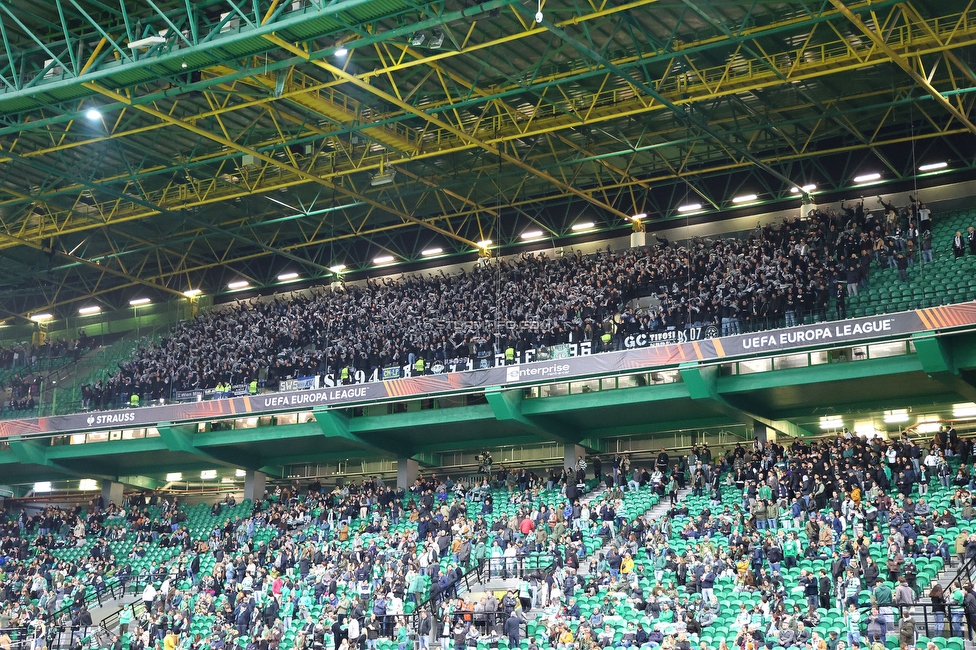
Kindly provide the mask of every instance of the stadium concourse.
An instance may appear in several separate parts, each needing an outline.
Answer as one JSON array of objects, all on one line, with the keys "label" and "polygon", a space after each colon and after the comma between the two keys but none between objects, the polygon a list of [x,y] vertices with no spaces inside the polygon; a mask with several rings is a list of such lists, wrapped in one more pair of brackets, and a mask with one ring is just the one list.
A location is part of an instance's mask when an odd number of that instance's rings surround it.
[{"label": "stadium concourse", "polygon": [[662,449],[645,464],[623,455],[578,457],[575,466],[512,470],[487,465],[486,472],[463,481],[436,474],[422,475],[406,489],[395,489],[376,478],[329,488],[318,482],[271,485],[262,499],[238,503],[233,496],[189,506],[166,493],[130,492],[118,504],[97,498],[86,504],[3,511],[0,642],[3,648],[216,649],[271,650],[433,648],[454,649],[733,648],[908,648],[961,649],[976,631],[976,593],[968,580],[976,567],[973,441],[945,427],[928,440],[907,433],[892,440],[866,439],[845,432],[809,445],[798,439],[786,446],[758,441],[721,450],[697,445],[681,456]]}]

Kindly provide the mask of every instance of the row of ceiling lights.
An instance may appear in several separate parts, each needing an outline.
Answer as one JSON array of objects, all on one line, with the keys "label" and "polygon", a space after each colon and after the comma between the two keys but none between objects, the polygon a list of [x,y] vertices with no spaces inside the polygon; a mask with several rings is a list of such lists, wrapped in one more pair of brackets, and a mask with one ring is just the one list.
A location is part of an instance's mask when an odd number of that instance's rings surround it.
[{"label": "row of ceiling lights", "polygon": [[[90,305],[77,309],[80,316],[91,316],[99,314],[102,310],[101,305]],[[42,323],[50,321],[54,319],[54,315],[49,312],[39,312],[31,315],[30,319],[35,322]],[[143,297],[130,300],[129,304],[134,308],[148,305],[152,302],[150,298]],[[184,293],[189,296],[189,291]]]},{"label": "row of ceiling lights", "polygon": [[[252,287],[248,280],[237,280],[227,284],[227,289],[233,292],[245,290]],[[398,260],[392,255],[381,255],[373,259],[374,264],[379,267],[392,265]],[[41,323],[50,321],[54,319],[54,315],[48,312],[39,312],[30,316],[31,320]],[[521,236],[524,240],[529,241],[545,237],[546,233],[540,230],[525,231]],[[81,316],[96,315],[102,311],[100,305],[81,307],[78,311]],[[276,276],[279,282],[292,282],[301,278],[297,272],[286,272]],[[438,246],[421,251],[422,256],[430,258],[442,255],[445,251]],[[573,232],[582,232],[595,228],[594,222],[584,222],[572,225]],[[130,300],[129,304],[134,308],[151,304],[151,299],[143,297]],[[186,297],[192,299],[200,297],[204,292],[198,288],[191,288],[182,292]],[[339,275],[347,269],[346,264],[337,264],[328,268],[332,273]],[[492,240],[487,239],[477,242],[478,248],[487,249],[493,244]],[[635,220],[647,215],[635,215]]]},{"label": "row of ceiling lights", "polygon": [[[880,173],[873,172],[854,176],[854,185],[863,185],[872,184],[882,179]],[[942,161],[920,165],[918,170],[924,173],[945,170],[948,166],[947,162]],[[748,203],[757,200],[758,196],[753,193],[732,198],[732,204]],[[693,212],[701,209],[702,205],[697,203],[680,206],[677,210],[682,213]],[[93,107],[87,110],[85,114],[88,119],[94,121],[101,118],[101,113],[97,108]],[[812,184],[799,187],[792,187],[790,192],[796,194],[802,192],[810,192],[815,190],[817,186]],[[341,45],[335,50],[335,56],[344,57],[348,54],[348,49]],[[576,231],[576,225],[572,228]]]},{"label": "row of ceiling lights", "polygon": [[[944,422],[938,414],[925,414],[916,416],[915,429],[922,434],[938,432]],[[952,420],[958,420],[976,418],[976,403],[970,402],[952,404]],[[905,424],[911,419],[908,409],[895,409],[884,411],[882,420],[886,424]],[[839,415],[828,415],[820,418],[819,427],[824,430],[839,430],[845,427],[845,419]],[[855,420],[853,424],[855,433],[864,434],[872,434],[877,431],[872,418],[863,420]]]},{"label": "row of ceiling lights", "polygon": [[[853,177],[854,186],[863,186],[878,183],[882,178],[882,174],[875,172],[870,172]],[[731,203],[737,205],[749,204],[758,200],[758,194],[751,193],[732,197]],[[918,170],[924,173],[945,170],[948,166],[948,162],[937,162],[921,165]],[[702,203],[692,203],[679,206],[677,212],[684,214],[702,211]],[[809,193],[817,189],[817,184],[808,184],[801,186],[795,186],[790,189],[790,193],[797,194],[802,192]]]},{"label": "row of ceiling lights", "polygon": [[[384,266],[394,264],[398,260],[392,255],[382,255],[372,259],[375,266]],[[529,230],[521,234],[522,239],[528,241],[544,238],[547,234],[541,230]],[[571,227],[572,232],[582,232],[593,230],[597,225],[593,222],[580,222]],[[421,251],[421,256],[429,258],[445,254],[442,247],[432,247]],[[248,287],[249,283],[245,281],[237,281],[229,284],[227,289],[240,290]],[[279,281],[290,281],[298,278],[298,273],[287,273],[277,276]],[[485,239],[476,243],[479,249],[487,249],[493,245],[493,240]],[[344,263],[329,267],[330,271],[337,274],[341,273],[348,268]],[[631,218],[638,219],[646,217],[645,213]]]},{"label": "row of ceiling lights", "polygon": [[[78,483],[78,491],[94,491],[99,489],[99,482],[93,479],[80,479]],[[53,486],[51,481],[40,481],[34,483],[33,488],[35,493],[48,493],[53,491]],[[235,482],[235,477],[239,479],[246,477],[246,471],[242,469],[237,469],[234,477],[226,476],[220,480],[225,483],[231,483]],[[200,480],[217,480],[217,470],[202,470],[200,473]],[[166,482],[179,482],[183,481],[183,475],[180,471],[166,474]]]},{"label": "row of ceiling lights", "polygon": [[[388,266],[396,263],[397,259],[394,255],[380,255],[372,260],[375,266]],[[522,233],[521,238],[527,241],[544,238],[547,234],[541,230],[532,230]],[[593,222],[582,222],[572,225],[571,230],[575,232],[583,232],[594,229],[597,225]],[[443,255],[445,250],[440,247],[433,247],[420,251],[423,257],[431,258]],[[227,284],[227,288],[232,291],[240,291],[250,287],[250,283],[244,279]],[[278,275],[277,279],[282,282],[294,281],[299,278],[299,273],[289,272]],[[330,271],[338,275],[345,271],[348,267],[344,264],[338,264],[328,267]],[[481,249],[487,249],[493,245],[493,240],[487,239],[477,242],[477,246]],[[189,297],[198,297],[201,293],[200,289],[190,289],[183,293]],[[647,215],[635,215],[634,219],[640,219]]]}]

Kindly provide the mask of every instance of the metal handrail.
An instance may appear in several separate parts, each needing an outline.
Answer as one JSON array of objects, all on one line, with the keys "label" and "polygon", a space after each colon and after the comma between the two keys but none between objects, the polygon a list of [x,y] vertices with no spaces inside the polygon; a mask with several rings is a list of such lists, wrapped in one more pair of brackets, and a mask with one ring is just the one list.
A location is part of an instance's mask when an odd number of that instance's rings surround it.
[{"label": "metal handrail", "polygon": [[[94,594],[90,594],[85,586],[86,591],[85,600],[86,605],[97,600],[100,607],[104,602],[104,595],[111,594],[111,599],[116,599],[120,589],[124,589],[124,583],[122,578],[114,577],[101,588],[94,587]],[[73,608],[73,602],[63,606],[49,616],[55,621],[62,616],[71,612]]]},{"label": "metal handrail", "polygon": [[[105,632],[111,634],[113,630],[119,626],[119,621],[123,612],[127,609],[131,609],[134,619],[140,614],[145,612],[145,603],[140,597],[132,602],[123,605],[115,611],[103,618],[99,625]],[[129,594],[137,594],[141,592],[149,582],[154,582],[153,577],[147,577],[145,581],[137,579],[129,585]],[[141,611],[136,610],[141,607]]]},{"label": "metal handrail", "polygon": [[974,575],[976,575],[976,557],[972,557],[964,560],[956,574],[946,586],[944,591],[950,592],[954,589],[962,589],[964,585],[972,584]]},{"label": "metal handrail", "polygon": [[[921,635],[931,638],[943,636],[961,637],[965,634],[968,627],[963,605],[947,602],[944,608],[928,603],[918,603],[910,605],[901,605],[895,604],[879,607],[879,611],[885,616],[890,626],[886,635],[897,634],[899,621],[907,614],[911,617],[915,627],[916,641]],[[862,615],[861,624],[865,629],[867,625],[865,611],[869,612],[875,605],[863,604],[858,606]],[[890,609],[890,617],[883,611],[885,608]]]}]

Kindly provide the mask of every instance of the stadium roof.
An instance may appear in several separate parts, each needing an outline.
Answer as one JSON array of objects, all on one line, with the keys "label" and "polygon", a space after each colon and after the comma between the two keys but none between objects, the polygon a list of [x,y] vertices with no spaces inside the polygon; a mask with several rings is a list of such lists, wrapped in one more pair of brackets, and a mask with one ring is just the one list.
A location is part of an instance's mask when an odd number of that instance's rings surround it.
[{"label": "stadium roof", "polygon": [[[756,194],[755,204],[798,202],[797,186],[838,198],[849,195],[861,173],[881,174],[869,193],[968,176],[974,166],[972,106],[976,81],[972,66],[976,10],[961,0],[901,2],[636,0],[629,2],[557,0],[542,3],[542,22],[536,22],[537,3],[511,0],[303,0],[111,2],[72,0],[44,3],[17,0],[0,4],[0,319],[44,308],[72,310],[93,297],[111,309],[143,295],[161,299],[193,287],[219,293],[235,280],[272,288],[284,272],[319,281],[373,269],[378,257],[411,269],[434,257],[475,258],[483,241],[514,251],[526,230],[541,230],[546,240],[566,241],[630,228],[630,216],[644,212],[650,222],[734,214],[735,196]],[[687,204],[702,204],[701,215],[677,211]],[[917,179],[921,164],[946,163]]]}]

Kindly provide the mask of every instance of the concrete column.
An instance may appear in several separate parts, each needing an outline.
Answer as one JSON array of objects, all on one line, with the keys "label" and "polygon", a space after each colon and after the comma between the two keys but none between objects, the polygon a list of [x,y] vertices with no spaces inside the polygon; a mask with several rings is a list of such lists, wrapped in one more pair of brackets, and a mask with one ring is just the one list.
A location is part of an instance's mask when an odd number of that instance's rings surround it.
[{"label": "concrete column", "polygon": [[756,422],[754,425],[754,434],[756,439],[763,444],[772,443],[776,442],[776,430],[769,427],[762,423]]},{"label": "concrete column", "polygon": [[101,485],[101,493],[104,504],[106,508],[113,502],[117,505],[121,506],[123,498],[123,484],[115,482],[103,481]]},{"label": "concrete column", "polygon": [[578,456],[582,455],[585,459],[586,453],[584,447],[576,444],[566,444],[564,447],[564,455],[563,468],[571,467],[575,468]]},{"label": "concrete column", "polygon": [[249,499],[253,502],[263,501],[265,497],[266,483],[266,474],[262,472],[250,470],[246,470],[245,479],[244,498]]},{"label": "concrete column", "polygon": [[407,489],[411,487],[417,479],[419,475],[419,465],[417,461],[406,457],[398,458],[397,465],[397,489]]}]

